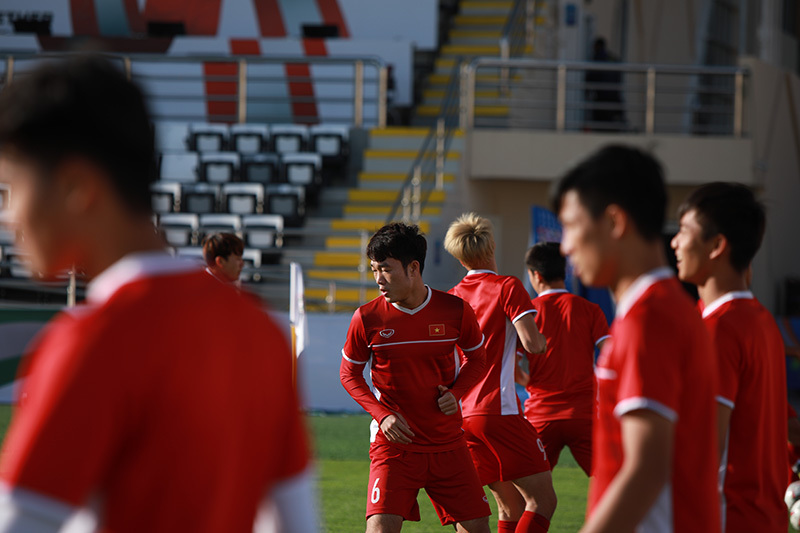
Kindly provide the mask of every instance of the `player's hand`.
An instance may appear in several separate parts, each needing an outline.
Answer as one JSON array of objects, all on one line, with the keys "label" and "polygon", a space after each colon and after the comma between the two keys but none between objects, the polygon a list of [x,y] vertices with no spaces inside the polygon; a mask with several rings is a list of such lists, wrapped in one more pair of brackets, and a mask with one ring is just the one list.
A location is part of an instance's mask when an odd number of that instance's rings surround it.
[{"label": "player's hand", "polygon": [[438,405],[441,411],[446,415],[452,415],[458,411],[458,403],[453,393],[448,388],[443,385],[439,385],[438,388],[440,395],[438,399]]},{"label": "player's hand", "polygon": [[411,437],[416,436],[406,421],[400,413],[395,413],[395,414],[387,416],[380,422],[380,428],[388,440],[393,443],[408,444],[412,443]]}]

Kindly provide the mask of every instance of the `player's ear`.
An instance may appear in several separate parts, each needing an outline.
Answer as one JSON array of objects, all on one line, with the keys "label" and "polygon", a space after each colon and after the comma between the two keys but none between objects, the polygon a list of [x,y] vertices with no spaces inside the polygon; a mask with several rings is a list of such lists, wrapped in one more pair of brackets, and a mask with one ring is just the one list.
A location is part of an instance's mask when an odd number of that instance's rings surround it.
[{"label": "player's ear", "polygon": [[407,275],[410,277],[420,277],[420,268],[419,270],[420,265],[417,260],[414,260],[409,263],[407,270]]},{"label": "player's ear", "polygon": [[614,204],[610,204],[606,209],[602,217],[608,225],[609,231],[612,238],[617,239],[621,238],[627,232],[629,220],[628,213],[618,205]]},{"label": "player's ear", "polygon": [[729,242],[726,237],[722,234],[718,234],[712,238],[712,247],[708,257],[711,259],[715,259],[720,257],[725,253],[730,251],[730,247]]},{"label": "player's ear", "polygon": [[223,265],[224,259],[222,256],[216,256],[215,259],[215,265],[219,268],[223,268],[224,264]]},{"label": "player's ear", "polygon": [[106,178],[102,174],[102,170],[84,158],[78,157],[72,157],[66,159],[59,164],[52,177],[57,196],[62,199],[64,207],[70,214],[75,215],[86,212],[91,206],[97,202]]}]

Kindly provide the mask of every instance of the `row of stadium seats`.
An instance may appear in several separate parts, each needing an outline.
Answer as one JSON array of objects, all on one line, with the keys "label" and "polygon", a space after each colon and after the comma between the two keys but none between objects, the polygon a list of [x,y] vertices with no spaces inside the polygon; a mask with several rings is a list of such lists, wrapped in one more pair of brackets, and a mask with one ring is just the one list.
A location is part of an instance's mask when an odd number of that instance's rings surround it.
[{"label": "row of stadium seats", "polygon": [[208,183],[180,183],[159,181],[151,185],[151,196],[153,211],[158,215],[170,213],[190,213],[197,214],[224,213],[238,215],[272,214],[281,216],[287,227],[301,227],[305,218],[305,188],[298,186],[283,184],[265,186],[259,183],[224,183],[220,185]]},{"label": "row of stadium seats", "polygon": [[206,235],[216,232],[223,232],[234,233],[244,241],[245,247],[260,250],[269,250],[274,251],[281,248],[283,244],[283,237],[284,221],[282,216],[265,214],[248,215],[220,214],[167,213],[156,217],[156,226],[169,246],[176,248],[199,246]]},{"label": "row of stadium seats", "polygon": [[173,152],[192,151],[205,153],[225,151],[243,154],[253,154],[267,152],[283,154],[301,152],[315,152],[326,158],[335,159],[347,158],[349,150],[349,128],[343,125],[323,124],[309,126],[298,124],[239,124],[156,122],[155,127],[157,149],[162,152]]}]

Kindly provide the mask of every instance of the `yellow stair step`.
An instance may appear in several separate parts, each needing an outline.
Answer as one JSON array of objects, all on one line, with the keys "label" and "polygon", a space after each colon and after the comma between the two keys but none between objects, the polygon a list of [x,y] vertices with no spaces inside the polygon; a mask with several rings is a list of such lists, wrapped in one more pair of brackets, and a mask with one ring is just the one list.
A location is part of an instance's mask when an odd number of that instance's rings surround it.
[{"label": "yellow stair step", "polygon": [[[428,75],[428,83],[434,85],[448,85],[451,80],[451,76],[448,74],[434,74],[436,73]],[[498,84],[500,82],[500,78],[499,74],[478,74],[475,81]],[[516,74],[510,77],[511,80],[520,80],[522,75]]]},{"label": "yellow stair step", "polygon": [[[423,97],[427,99],[428,98],[444,98],[446,95],[446,91],[443,89],[427,89],[423,91]],[[499,90],[478,90],[474,92],[476,98],[499,98],[500,94]]]},{"label": "yellow stair step", "polygon": [[479,8],[489,9],[487,8],[499,9],[503,8],[509,10],[513,8],[513,1],[497,1],[465,0],[460,3],[460,7],[462,10],[470,8],[474,9]]},{"label": "yellow stair step", "polygon": [[[347,215],[388,216],[391,207],[389,205],[381,206],[370,206],[346,205],[343,212]],[[422,216],[437,216],[441,214],[441,207],[433,206],[425,206],[422,210]]]},{"label": "yellow stair step", "polygon": [[495,56],[500,54],[500,49],[499,45],[443,45],[440,52],[444,55],[484,55]]},{"label": "yellow stair step", "polygon": [[[403,137],[416,136],[423,137],[427,136],[431,128],[417,127],[400,128],[394,127],[389,128],[375,128],[370,131],[370,136],[383,137],[401,136]],[[453,137],[463,137],[463,130],[457,129],[452,132]]]},{"label": "yellow stair step", "polygon": [[[391,204],[398,198],[398,191],[384,190],[356,189],[350,189],[348,192],[348,198],[349,202],[358,203],[384,203]],[[431,191],[428,202],[443,202],[445,198],[444,191]]]},{"label": "yellow stair step", "polygon": [[322,267],[345,267],[350,266],[357,268],[361,262],[365,260],[363,254],[356,252],[323,251],[314,253],[314,265]]},{"label": "yellow stair step", "polygon": [[330,249],[335,248],[362,248],[362,239],[359,237],[339,237],[333,236],[331,237],[327,237],[325,243],[326,248]]},{"label": "yellow stair step", "polygon": [[500,39],[503,34],[502,30],[476,30],[456,29],[452,29],[449,34],[451,38],[482,38],[486,39],[491,38],[495,38]]},{"label": "yellow stair step", "polygon": [[[382,158],[405,159],[416,159],[419,152],[415,150],[382,150],[368,149],[363,152],[365,158]],[[457,151],[449,151],[444,156],[449,159],[451,158],[458,159],[462,155]]]},{"label": "yellow stair step", "polygon": [[[366,172],[359,172],[359,180],[367,182],[376,181],[385,181],[402,182],[407,178],[407,174],[403,173],[388,173]],[[454,181],[455,177],[453,174],[444,174],[444,182],[450,182]]]},{"label": "yellow stair step", "polygon": [[[508,115],[509,110],[509,106],[475,106],[475,116],[493,117]],[[416,113],[420,116],[438,116],[441,111],[441,106],[435,105],[422,105],[417,107]]]},{"label": "yellow stair step", "polygon": [[[385,218],[378,219],[337,219],[331,221],[331,229],[342,231],[358,231],[365,230],[370,233],[373,233],[385,225]],[[430,222],[422,220],[417,224],[423,233],[428,233],[430,229]]]},{"label": "yellow stair step", "polygon": [[501,27],[504,26],[508,17],[507,15],[495,16],[462,14],[460,15],[456,15],[454,19],[455,26],[497,26]]},{"label": "yellow stair step", "polygon": [[[357,303],[361,302],[361,291],[357,288],[342,288],[336,287],[335,294],[337,303]],[[329,288],[307,288],[304,292],[305,297],[309,299],[326,300],[329,295]],[[364,303],[372,300],[379,296],[379,289],[366,289],[364,292],[365,298]]]},{"label": "yellow stair step", "polygon": [[[342,270],[316,269],[309,269],[304,272],[308,278],[318,280],[335,280],[358,281],[361,279],[361,273],[354,269]],[[372,279],[372,275],[367,269],[366,280],[369,281]]]}]

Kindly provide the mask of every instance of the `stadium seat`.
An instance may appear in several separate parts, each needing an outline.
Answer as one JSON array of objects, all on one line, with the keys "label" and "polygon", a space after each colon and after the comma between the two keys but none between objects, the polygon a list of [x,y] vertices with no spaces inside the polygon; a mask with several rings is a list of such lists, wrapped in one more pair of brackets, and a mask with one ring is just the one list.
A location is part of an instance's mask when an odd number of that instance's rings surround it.
[{"label": "stadium seat", "polygon": [[270,145],[272,151],[282,154],[306,151],[308,145],[309,131],[307,126],[295,124],[278,124],[270,126]]},{"label": "stadium seat", "polygon": [[189,133],[189,125],[185,122],[158,121],[154,123],[155,144],[157,152],[185,152],[188,148],[187,141]]},{"label": "stadium seat", "polygon": [[346,158],[349,154],[349,127],[344,125],[324,124],[319,124],[310,126],[310,143],[309,147],[310,151],[318,153],[322,155],[325,160],[329,159],[334,160]]},{"label": "stadium seat", "polygon": [[305,190],[306,201],[314,205],[317,203],[319,191],[322,185],[322,156],[315,153],[290,153],[283,155],[282,160],[285,181],[290,185],[303,186]]},{"label": "stadium seat", "polygon": [[282,247],[283,241],[284,218],[280,215],[272,214],[263,214],[259,215],[246,215],[242,217],[242,227],[243,239],[246,246],[259,249],[266,249],[278,247]]},{"label": "stadium seat", "polygon": [[229,129],[227,125],[223,124],[194,123],[189,126],[188,146],[190,150],[198,152],[218,152],[227,150],[228,142]]},{"label": "stadium seat", "polygon": [[261,274],[253,270],[258,269],[262,266],[262,254],[260,250],[244,248],[243,255],[244,267],[240,275],[240,279],[244,282],[257,282],[261,281]]},{"label": "stadium seat", "polygon": [[159,176],[162,181],[172,181],[184,183],[196,182],[198,178],[199,157],[197,153],[184,152],[186,153],[163,153],[160,158],[160,163]]},{"label": "stadium seat", "polygon": [[283,215],[285,227],[301,227],[305,219],[305,188],[301,186],[297,186],[288,184],[267,185],[266,192],[266,204],[265,211],[271,214]]},{"label": "stadium seat", "polygon": [[242,154],[254,154],[267,151],[269,147],[269,142],[270,136],[267,124],[234,124],[230,126],[230,150]]},{"label": "stadium seat", "polygon": [[185,213],[170,213],[159,216],[159,229],[168,245],[175,247],[181,247],[195,245],[197,244],[199,227],[199,217],[197,214]]},{"label": "stadium seat", "polygon": [[33,277],[30,262],[26,253],[18,248],[14,247],[6,247],[4,250],[4,259],[7,265],[9,276],[13,278],[20,278],[29,279]]},{"label": "stadium seat", "polygon": [[204,214],[200,216],[199,224],[200,222],[199,239],[202,240],[206,235],[217,232],[222,232],[233,233],[241,237],[242,222],[240,215],[228,214]]},{"label": "stadium seat", "polygon": [[242,215],[249,214],[258,214],[263,213],[264,205],[264,186],[259,183],[226,183],[222,185],[222,210],[230,213]]},{"label": "stadium seat", "polygon": [[220,191],[219,185],[206,183],[183,184],[181,207],[183,212],[190,213],[201,214],[214,213],[218,211]]},{"label": "stadium seat", "polygon": [[279,155],[272,153],[262,153],[258,154],[245,155],[241,156],[240,177],[241,181],[260,183],[264,185],[280,181],[280,174],[281,164]]},{"label": "stadium seat", "polygon": [[151,192],[151,200],[153,212],[160,214],[174,212],[179,212],[181,208],[181,184],[173,182],[163,182],[159,181],[151,184],[150,188]]},{"label": "stadium seat", "polygon": [[240,159],[239,154],[233,153],[204,153],[200,155],[200,168],[199,176],[200,180],[212,183],[222,183],[236,181],[239,173]]}]

